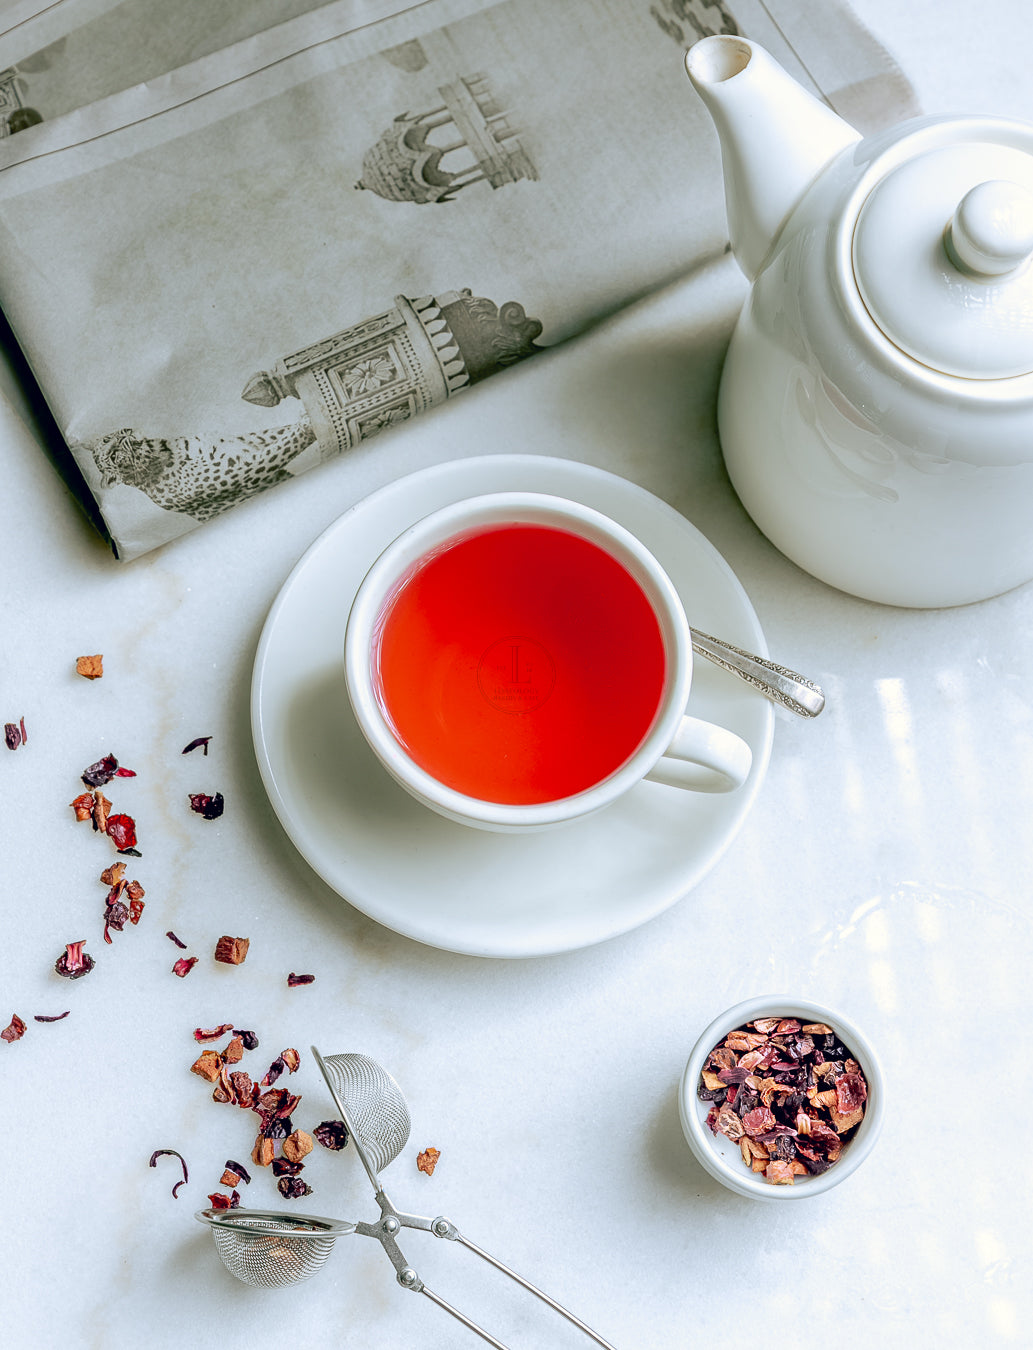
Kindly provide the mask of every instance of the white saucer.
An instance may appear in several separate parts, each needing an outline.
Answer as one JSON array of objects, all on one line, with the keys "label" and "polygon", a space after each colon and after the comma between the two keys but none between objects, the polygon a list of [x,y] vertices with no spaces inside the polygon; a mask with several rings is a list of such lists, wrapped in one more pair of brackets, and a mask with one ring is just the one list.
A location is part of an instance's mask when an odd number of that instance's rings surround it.
[{"label": "white saucer", "polygon": [[746,784],[734,793],[711,796],[644,782],[605,810],[577,823],[538,834],[503,836],[454,824],[421,806],[390,778],[369,749],[351,714],[343,674],[343,635],[352,598],[369,566],[392,539],[415,520],[456,500],[486,492],[525,489],[565,496],[601,510],[639,536],[668,571],[693,625],[766,656],[764,637],[747,595],[727,564],[695,527],[654,495],[612,474],[574,461],[522,455],[473,458],[438,465],[386,486],[354,506],[317,539],[290,574],[268,616],[258,647],[252,689],[252,729],[261,774],[275,812],[297,849],[322,879],[355,908],[401,934],[445,950],[491,957],[528,957],[574,949],[622,934],[663,912],[686,894],[712,868],[744,823],[767,768],[773,731],[773,709],[764,698],[700,658],[695,664],[689,711],[737,731],[753,749],[753,766]]}]

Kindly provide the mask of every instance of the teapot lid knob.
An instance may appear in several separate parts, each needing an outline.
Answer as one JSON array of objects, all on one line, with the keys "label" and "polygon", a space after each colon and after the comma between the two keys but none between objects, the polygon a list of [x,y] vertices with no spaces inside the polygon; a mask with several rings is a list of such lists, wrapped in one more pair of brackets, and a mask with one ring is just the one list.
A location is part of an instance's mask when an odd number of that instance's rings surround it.
[{"label": "teapot lid knob", "polygon": [[874,181],[855,218],[851,248],[854,280],[868,313],[890,342],[907,355],[935,371],[974,380],[1003,379],[1033,373],[1033,127],[993,139],[992,124],[976,120],[955,132],[949,122],[916,133],[914,153]]},{"label": "teapot lid knob", "polygon": [[1005,180],[992,180],[976,185],[965,194],[948,226],[945,240],[949,254],[959,269],[973,277],[984,277],[989,280],[1003,278],[1021,266],[1033,252],[1033,191],[1021,184]]}]

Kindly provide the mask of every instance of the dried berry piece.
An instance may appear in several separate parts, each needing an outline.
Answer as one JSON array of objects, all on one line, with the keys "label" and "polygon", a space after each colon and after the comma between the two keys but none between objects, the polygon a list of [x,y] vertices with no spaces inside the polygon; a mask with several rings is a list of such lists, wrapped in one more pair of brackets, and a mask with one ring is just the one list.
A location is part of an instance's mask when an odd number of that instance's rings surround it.
[{"label": "dried berry piece", "polygon": [[188,958],[181,958],[175,962],[172,968],[173,973],[183,979],[192,969],[197,962],[198,958],[194,957]]},{"label": "dried berry piece", "polygon": [[273,1176],[295,1176],[305,1169],[303,1162],[292,1162],[285,1158],[282,1157],[273,1159],[272,1166]]},{"label": "dried berry piece", "polygon": [[0,1038],[6,1042],[11,1043],[19,1039],[24,1035],[26,1028],[26,1024],[17,1014],[13,1014],[12,1019],[8,1026],[0,1032]]},{"label": "dried berry piece", "polygon": [[173,1156],[179,1159],[184,1177],[173,1186],[172,1194],[174,1198],[178,1198],[178,1191],[180,1187],[188,1182],[188,1172],[187,1165],[181,1154],[173,1149],[160,1149],[151,1154],[149,1164],[151,1168],[156,1167],[157,1159],[162,1156]]},{"label": "dried berry piece", "polygon": [[203,747],[203,752],[206,757],[208,753],[208,744],[212,738],[209,736],[204,736],[193,739],[182,751],[182,755],[190,753],[199,747]]},{"label": "dried berry piece", "polygon": [[228,1159],[225,1164],[226,1169],[236,1174],[239,1181],[243,1181],[246,1184],[250,1184],[251,1179],[250,1175],[243,1165],[233,1159]]},{"label": "dried berry piece", "polygon": [[287,983],[289,987],[293,987],[310,984],[314,981],[315,977],[310,974],[296,974],[292,971],[288,976]]},{"label": "dried berry piece", "polygon": [[5,741],[8,749],[13,751],[18,749],[24,740],[21,728],[16,723],[5,723]]},{"label": "dried berry piece", "polygon": [[329,1120],[319,1124],[312,1132],[316,1140],[324,1147],[334,1151],[338,1151],[344,1148],[348,1140],[348,1132],[343,1120]]},{"label": "dried berry piece", "polygon": [[85,678],[91,680],[100,679],[103,675],[103,658],[101,654],[78,657],[76,661],[76,673]]},{"label": "dried berry piece", "polygon": [[417,1169],[429,1176],[433,1175],[436,1166],[440,1157],[440,1150],[429,1146],[427,1149],[419,1153],[417,1157]]},{"label": "dried berry piece", "polygon": [[277,1183],[277,1188],[284,1198],[291,1199],[301,1198],[312,1193],[312,1188],[298,1176],[282,1176]]},{"label": "dried berry piece", "polygon": [[95,963],[93,957],[83,951],[86,939],[74,943],[66,944],[66,950],[57,960],[54,968],[57,974],[70,979],[77,979],[89,973],[94,967]]},{"label": "dried berry piece", "polygon": [[258,1038],[255,1032],[247,1029],[234,1029],[234,1035],[240,1037],[246,1051],[254,1050],[259,1044]]},{"label": "dried berry piece", "polygon": [[220,963],[239,965],[245,960],[249,946],[249,939],[223,935],[218,941],[215,948],[214,959]]},{"label": "dried berry piece", "polygon": [[70,1010],[57,1015],[34,1015],[34,1020],[43,1023],[49,1023],[62,1020],[70,1014]]},{"label": "dried berry piece", "polygon": [[191,810],[200,815],[207,820],[214,820],[221,816],[224,810],[224,799],[222,794],[218,792],[213,795],[202,793],[189,794]]}]

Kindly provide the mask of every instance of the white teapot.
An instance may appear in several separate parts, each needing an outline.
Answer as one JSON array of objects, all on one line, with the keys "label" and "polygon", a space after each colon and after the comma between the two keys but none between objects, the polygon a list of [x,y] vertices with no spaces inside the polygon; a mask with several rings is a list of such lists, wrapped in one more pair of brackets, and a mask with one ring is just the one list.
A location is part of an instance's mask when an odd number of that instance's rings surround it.
[{"label": "white teapot", "polygon": [[813,575],[853,595],[895,605],[939,608],[998,595],[1033,576],[1033,126],[986,117],[920,118],[867,140],[804,90],[763,49],[740,37],[716,36],[697,42],[685,58],[689,77],[714,119],[720,137],[732,251],[753,287],[735,329],[722,374],[717,420],[731,483],[757,525],[781,551]]}]

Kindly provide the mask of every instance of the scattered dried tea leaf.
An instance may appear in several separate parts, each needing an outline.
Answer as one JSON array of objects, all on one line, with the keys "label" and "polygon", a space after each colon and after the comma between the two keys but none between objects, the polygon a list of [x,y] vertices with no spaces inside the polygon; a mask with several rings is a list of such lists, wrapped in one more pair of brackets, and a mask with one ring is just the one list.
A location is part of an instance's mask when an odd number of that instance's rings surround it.
[{"label": "scattered dried tea leaf", "polygon": [[26,1028],[26,1023],[16,1014],[12,1014],[12,1019],[8,1026],[0,1032],[0,1038],[6,1042],[11,1043],[19,1039],[24,1035]]},{"label": "scattered dried tea leaf", "polygon": [[348,1133],[346,1125],[340,1120],[328,1120],[320,1123],[312,1132],[314,1137],[323,1147],[338,1152],[344,1148],[348,1140]]},{"label": "scattered dried tea leaf", "polygon": [[291,1199],[301,1198],[312,1193],[312,1188],[298,1176],[282,1176],[277,1183],[277,1188],[284,1198]]},{"label": "scattered dried tea leaf", "polygon": [[92,788],[104,786],[116,777],[133,777],[137,776],[135,771],[121,767],[114,755],[109,753],[83,771],[81,778],[85,785]]},{"label": "scattered dried tea leaf", "polygon": [[429,1176],[432,1176],[440,1157],[440,1150],[429,1146],[427,1149],[419,1153],[417,1157],[417,1169]]},{"label": "scattered dried tea leaf", "polygon": [[193,739],[189,744],[185,746],[181,753],[185,755],[200,747],[203,747],[203,752],[206,757],[208,753],[208,745],[212,737],[210,736],[204,736]]},{"label": "scattered dried tea leaf", "polygon": [[187,944],[183,943],[172,930],[168,930],[165,935],[181,950],[185,950]]},{"label": "scattered dried tea leaf", "polygon": [[209,1029],[196,1028],[193,1034],[195,1041],[201,1043],[210,1042],[218,1039],[228,1032],[232,1030],[232,1023],[228,1023]]},{"label": "scattered dried tea leaf", "polygon": [[103,675],[103,658],[101,654],[78,657],[76,661],[76,673],[85,678],[91,680],[100,679]]},{"label": "scattered dried tea leaf", "polygon": [[183,979],[192,969],[197,964],[198,957],[191,957],[189,958],[181,958],[175,962],[172,968],[173,973]]},{"label": "scattered dried tea leaf", "polygon": [[202,793],[189,794],[190,806],[192,811],[202,816],[203,819],[210,820],[218,819],[224,813],[224,799],[222,793],[218,792],[213,795]]},{"label": "scattered dried tea leaf", "polygon": [[224,935],[217,942],[214,953],[214,960],[226,964],[240,965],[245,960],[249,947],[249,939]]},{"label": "scattered dried tea leaf", "polygon": [[287,983],[289,987],[293,987],[310,984],[314,981],[315,977],[310,974],[296,974],[292,971],[288,976]]},{"label": "scattered dried tea leaf", "polygon": [[83,951],[86,939],[66,945],[66,951],[56,960],[54,968],[56,973],[66,978],[73,979],[80,978],[94,969],[95,961],[91,955]]},{"label": "scattered dried tea leaf", "polygon": [[301,1163],[304,1157],[311,1152],[314,1146],[312,1136],[302,1130],[297,1129],[284,1139],[281,1146],[282,1155],[291,1163]]},{"label": "scattered dried tea leaf", "polygon": [[191,1066],[191,1072],[205,1079],[210,1082],[214,1082],[219,1078],[223,1064],[222,1057],[214,1050],[204,1050]]},{"label": "scattered dried tea leaf", "polygon": [[137,838],[135,830],[135,822],[133,818],[123,813],[108,816],[104,827],[105,831],[115,844],[119,852],[128,852],[133,849],[137,842]]},{"label": "scattered dried tea leaf", "polygon": [[59,1015],[34,1015],[34,1020],[43,1023],[50,1023],[62,1020],[71,1014],[69,1009]]},{"label": "scattered dried tea leaf", "polygon": [[152,1168],[156,1167],[157,1159],[162,1156],[172,1156],[178,1158],[182,1168],[183,1178],[175,1184],[172,1190],[173,1197],[178,1199],[178,1192],[180,1187],[188,1182],[188,1170],[186,1162],[180,1153],[173,1149],[160,1149],[151,1154],[149,1164]]}]

